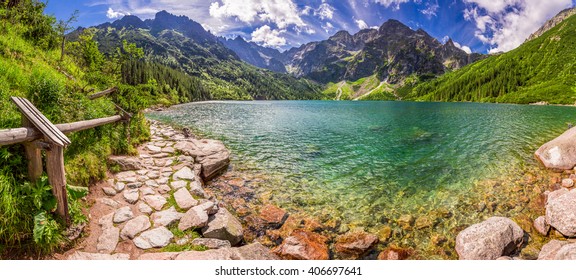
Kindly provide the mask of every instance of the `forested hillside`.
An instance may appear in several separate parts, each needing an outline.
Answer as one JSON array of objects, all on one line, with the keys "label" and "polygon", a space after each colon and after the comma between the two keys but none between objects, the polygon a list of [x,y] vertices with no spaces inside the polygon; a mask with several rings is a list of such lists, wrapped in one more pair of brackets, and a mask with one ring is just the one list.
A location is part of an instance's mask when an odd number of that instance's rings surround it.
[{"label": "forested hillside", "polygon": [[526,42],[518,48],[507,53],[494,55],[486,59],[419,85],[407,94],[404,99],[427,101],[464,101],[518,103],[523,104],[539,102],[545,102],[561,104],[574,104],[576,100],[576,17],[572,16],[537,38]]}]

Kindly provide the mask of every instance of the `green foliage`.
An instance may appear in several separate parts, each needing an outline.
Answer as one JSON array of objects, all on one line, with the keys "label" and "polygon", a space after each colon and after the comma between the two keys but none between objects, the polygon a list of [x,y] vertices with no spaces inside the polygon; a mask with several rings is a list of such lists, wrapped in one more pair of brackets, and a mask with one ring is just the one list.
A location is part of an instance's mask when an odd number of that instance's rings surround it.
[{"label": "green foliage", "polygon": [[520,103],[525,104],[543,101],[559,104],[574,104],[576,97],[573,87],[576,79],[576,52],[574,48],[576,44],[576,17],[571,17],[538,38],[525,43],[516,49],[507,53],[495,55],[483,60],[467,66],[462,69],[421,84],[415,87],[406,97],[415,100],[438,101],[463,101]]}]

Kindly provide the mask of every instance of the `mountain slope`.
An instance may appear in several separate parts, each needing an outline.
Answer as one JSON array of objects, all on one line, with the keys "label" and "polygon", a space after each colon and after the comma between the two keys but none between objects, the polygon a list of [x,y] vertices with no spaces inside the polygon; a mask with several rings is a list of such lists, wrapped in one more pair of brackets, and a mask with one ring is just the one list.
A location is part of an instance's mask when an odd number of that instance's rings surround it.
[{"label": "mountain slope", "polygon": [[137,47],[143,48],[146,62],[159,63],[184,72],[200,79],[210,94],[210,99],[316,99],[320,97],[319,85],[303,79],[297,79],[288,75],[269,72],[249,65],[239,60],[238,55],[220,43],[217,37],[204,30],[201,25],[183,16],[175,16],[165,11],[156,14],[155,19],[143,21],[134,16],[126,16],[120,20],[95,27],[95,39],[99,44],[99,49],[104,53],[112,57],[125,39],[129,43],[135,43]]},{"label": "mountain slope", "polygon": [[475,63],[455,72],[449,73],[437,79],[418,85],[407,97],[408,99],[432,101],[466,101],[489,102],[522,103],[533,103],[543,101],[553,103],[571,104],[575,103],[576,67],[576,16],[571,16],[537,38],[526,42],[518,48],[507,53],[496,55]]},{"label": "mountain slope", "polygon": [[263,47],[251,42],[247,42],[241,37],[239,36],[234,39],[219,38],[220,42],[237,54],[241,60],[257,67],[280,73],[286,73],[285,65],[281,62],[282,54],[278,50],[270,48]]},{"label": "mountain slope", "polygon": [[546,22],[541,28],[534,33],[530,35],[530,37],[526,40],[532,40],[540,36],[560,23],[571,16],[575,14],[576,14],[576,8],[570,8],[562,11],[557,15],[551,19]]}]

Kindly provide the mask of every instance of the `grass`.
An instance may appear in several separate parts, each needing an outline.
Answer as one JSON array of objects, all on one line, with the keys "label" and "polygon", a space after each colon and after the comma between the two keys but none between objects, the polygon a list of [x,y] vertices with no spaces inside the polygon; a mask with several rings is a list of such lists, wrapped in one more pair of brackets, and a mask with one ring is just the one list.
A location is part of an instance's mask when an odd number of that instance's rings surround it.
[{"label": "grass", "polygon": [[185,231],[180,231],[176,225],[173,225],[168,227],[168,228],[173,234],[176,240],[184,238],[189,238],[188,243],[180,245],[174,243],[170,244],[162,249],[163,252],[172,252],[195,251],[205,251],[209,249],[205,246],[199,245],[201,246],[189,244],[195,239],[203,236],[194,229],[189,229]]}]

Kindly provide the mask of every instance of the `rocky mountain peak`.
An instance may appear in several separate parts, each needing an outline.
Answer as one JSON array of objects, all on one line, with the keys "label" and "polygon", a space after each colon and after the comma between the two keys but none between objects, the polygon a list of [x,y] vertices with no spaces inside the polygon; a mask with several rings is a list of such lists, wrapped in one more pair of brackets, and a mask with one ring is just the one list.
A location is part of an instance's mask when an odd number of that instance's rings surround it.
[{"label": "rocky mountain peak", "polygon": [[576,7],[572,8],[566,9],[562,11],[554,17],[546,22],[541,28],[534,33],[530,35],[528,39],[525,41],[529,41],[537,38],[556,26],[566,19],[576,14]]}]

